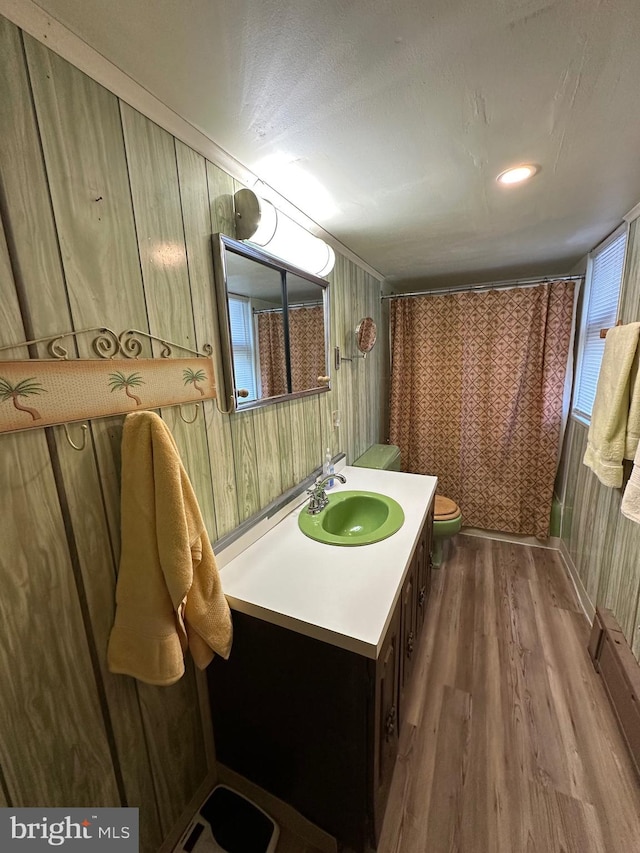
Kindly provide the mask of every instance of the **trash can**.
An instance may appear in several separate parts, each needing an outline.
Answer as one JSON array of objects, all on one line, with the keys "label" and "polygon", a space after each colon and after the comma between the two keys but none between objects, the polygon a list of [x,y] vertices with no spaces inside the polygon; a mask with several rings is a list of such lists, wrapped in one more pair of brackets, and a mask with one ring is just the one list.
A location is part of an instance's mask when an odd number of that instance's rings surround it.
[{"label": "trash can", "polygon": [[202,805],[178,844],[174,849],[174,853],[275,853],[279,834],[279,827],[271,817],[254,803],[241,794],[225,785],[220,784],[215,787]]}]

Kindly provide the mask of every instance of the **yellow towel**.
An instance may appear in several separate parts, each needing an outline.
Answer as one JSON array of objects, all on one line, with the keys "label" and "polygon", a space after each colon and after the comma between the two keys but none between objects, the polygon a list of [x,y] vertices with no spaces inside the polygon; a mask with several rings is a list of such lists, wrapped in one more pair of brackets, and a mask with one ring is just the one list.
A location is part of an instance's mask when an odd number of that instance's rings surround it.
[{"label": "yellow towel", "polygon": [[622,458],[634,458],[640,434],[640,378],[638,372],[638,345],[640,322],[608,329],[589,430],[587,448],[582,462],[593,470],[603,484],[610,487],[621,487],[623,478]]},{"label": "yellow towel", "polygon": [[634,464],[631,475],[625,489],[621,505],[621,511],[623,515],[639,524],[640,522],[640,445],[635,456]]},{"label": "yellow towel", "polygon": [[197,666],[204,670],[216,653],[227,659],[231,648],[232,630],[230,610],[223,593],[213,552],[190,481],[180,459],[174,439],[164,422],[153,412],[130,413],[125,420],[122,444],[121,529],[122,539],[120,566],[116,591],[116,613],[107,651],[108,666],[111,672],[130,675],[142,681],[157,685],[173,685],[184,673],[184,653],[188,647]]},{"label": "yellow towel", "polygon": [[630,402],[626,430],[624,458],[630,460],[635,459],[636,453],[640,440],[640,372],[639,368],[640,358],[640,346],[636,351],[635,357],[633,361],[630,377]]}]

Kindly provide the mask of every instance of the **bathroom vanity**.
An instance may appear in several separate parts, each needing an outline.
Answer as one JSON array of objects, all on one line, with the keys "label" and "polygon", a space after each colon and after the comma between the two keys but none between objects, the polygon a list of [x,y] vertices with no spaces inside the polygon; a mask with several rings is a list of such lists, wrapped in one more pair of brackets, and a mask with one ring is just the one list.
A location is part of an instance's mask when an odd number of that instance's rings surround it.
[{"label": "bathroom vanity", "polygon": [[377,844],[397,752],[399,732],[406,717],[405,696],[412,674],[430,586],[430,548],[436,478],[395,472],[345,467],[346,485],[337,488],[366,490],[392,496],[404,508],[405,522],[395,535],[374,544],[357,547],[336,547],[311,540],[298,529],[298,514],[306,511],[306,504],[297,507],[262,537],[225,564],[224,552],[219,557],[223,587],[234,613],[234,644],[229,662],[216,658],[207,672],[218,760],[287,802],[350,849],[363,851]]}]

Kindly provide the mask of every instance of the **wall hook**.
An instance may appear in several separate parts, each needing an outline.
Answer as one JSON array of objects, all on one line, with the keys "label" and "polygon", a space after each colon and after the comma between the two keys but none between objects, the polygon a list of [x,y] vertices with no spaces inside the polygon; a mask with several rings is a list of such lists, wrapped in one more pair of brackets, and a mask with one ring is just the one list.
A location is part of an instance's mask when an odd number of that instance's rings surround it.
[{"label": "wall hook", "polygon": [[83,424],[81,428],[82,430],[82,442],[80,445],[76,445],[71,438],[69,433],[68,426],[65,422],[63,426],[65,433],[66,439],[71,447],[75,450],[80,451],[84,451],[86,444],[88,427],[87,424]]},{"label": "wall hook", "polygon": [[216,397],[214,401],[217,409],[221,414],[226,415],[230,415],[235,412],[234,397],[232,394],[230,398],[231,404],[229,409],[225,409],[221,408]]},{"label": "wall hook", "polygon": [[186,424],[190,424],[194,423],[198,415],[199,407],[200,403],[196,401],[195,406],[195,411],[194,416],[190,420],[184,417],[182,410],[182,405],[179,405],[179,413],[180,417]]}]

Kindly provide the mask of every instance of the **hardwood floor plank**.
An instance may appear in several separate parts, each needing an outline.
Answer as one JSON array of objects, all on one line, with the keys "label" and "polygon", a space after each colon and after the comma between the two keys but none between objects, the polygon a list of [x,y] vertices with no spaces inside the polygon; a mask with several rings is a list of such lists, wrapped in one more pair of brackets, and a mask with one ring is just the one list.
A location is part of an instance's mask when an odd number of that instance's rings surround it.
[{"label": "hardwood floor plank", "polygon": [[461,589],[460,614],[455,680],[455,686],[460,690],[470,692],[473,680],[475,625],[475,591],[477,574],[473,569],[476,560],[475,553],[464,553],[465,567]]},{"label": "hardwood floor plank", "polygon": [[587,654],[588,627],[557,555],[548,550],[458,535],[442,568],[436,571],[426,617],[426,628],[417,651],[416,676],[412,687],[378,853],[454,853],[609,853],[637,850],[640,833],[640,787],[602,685]]},{"label": "hardwood floor plank", "polygon": [[574,589],[567,575],[558,552],[550,549],[537,549],[535,560],[531,552],[529,556],[532,567],[532,583],[537,584],[543,593],[549,604],[554,607],[573,611],[579,613],[583,612],[576,598]]},{"label": "hardwood floor plank", "polygon": [[459,850],[461,838],[462,799],[469,756],[469,743],[471,723],[472,705],[471,695],[452,687],[445,686],[443,696],[438,733],[438,744],[434,765],[434,773],[438,783],[433,787],[429,807],[427,830],[424,834],[424,849],[443,850]]}]

